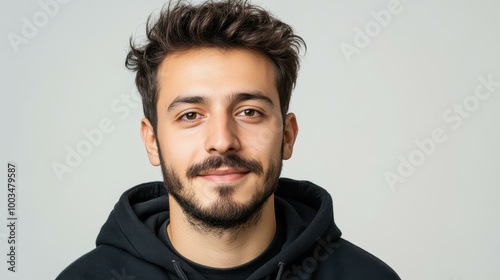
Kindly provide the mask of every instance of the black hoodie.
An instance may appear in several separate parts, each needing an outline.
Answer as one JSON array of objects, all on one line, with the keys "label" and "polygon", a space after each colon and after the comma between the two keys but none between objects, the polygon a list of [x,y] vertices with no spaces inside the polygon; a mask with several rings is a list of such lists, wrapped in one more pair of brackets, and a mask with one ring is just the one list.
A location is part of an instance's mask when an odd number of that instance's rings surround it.
[{"label": "black hoodie", "polygon": [[341,233],[334,222],[331,196],[323,189],[307,181],[297,181],[281,178],[275,196],[277,224],[280,228],[281,236],[278,251],[256,267],[246,266],[230,269],[220,269],[221,275],[209,276],[200,272],[210,269],[193,263],[179,255],[165,240],[164,227],[168,223],[169,213],[168,197],[163,182],[145,183],[132,188],[123,194],[103,226],[96,241],[96,248],[78,259],[66,268],[56,279],[61,280],[93,279],[120,280],[159,279],[206,280],[216,278],[235,279],[236,270],[246,267],[253,267],[247,272],[248,280],[266,279],[299,280],[311,279],[320,280],[368,280],[375,279],[386,280],[401,279],[390,267],[374,256],[340,237]]}]

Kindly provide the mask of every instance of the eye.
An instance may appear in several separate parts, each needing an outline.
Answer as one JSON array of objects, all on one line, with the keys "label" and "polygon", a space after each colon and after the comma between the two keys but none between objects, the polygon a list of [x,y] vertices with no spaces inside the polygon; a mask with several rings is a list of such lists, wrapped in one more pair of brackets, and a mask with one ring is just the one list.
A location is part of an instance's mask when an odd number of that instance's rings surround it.
[{"label": "eye", "polygon": [[263,115],[260,112],[254,109],[246,109],[242,111],[237,115],[239,115],[247,117],[257,117]]},{"label": "eye", "polygon": [[201,118],[201,115],[195,112],[188,112],[182,115],[181,115],[179,119],[183,121],[187,121],[189,122],[197,120],[199,118]]}]

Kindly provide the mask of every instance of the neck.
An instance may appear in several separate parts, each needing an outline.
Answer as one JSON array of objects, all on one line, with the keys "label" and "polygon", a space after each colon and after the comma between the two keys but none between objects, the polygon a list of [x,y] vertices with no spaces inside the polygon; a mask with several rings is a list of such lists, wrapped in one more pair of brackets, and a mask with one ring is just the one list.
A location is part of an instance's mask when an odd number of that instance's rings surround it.
[{"label": "neck", "polygon": [[218,268],[228,268],[238,266],[248,262],[254,259],[267,249],[274,237],[276,230],[276,223],[274,205],[274,196],[271,196],[265,203],[259,216],[256,221],[249,226],[244,226],[234,230],[203,231],[189,223],[188,219],[178,203],[171,197],[169,197],[170,209],[170,222],[167,228],[167,233],[174,248],[184,257],[196,263],[206,266]]}]

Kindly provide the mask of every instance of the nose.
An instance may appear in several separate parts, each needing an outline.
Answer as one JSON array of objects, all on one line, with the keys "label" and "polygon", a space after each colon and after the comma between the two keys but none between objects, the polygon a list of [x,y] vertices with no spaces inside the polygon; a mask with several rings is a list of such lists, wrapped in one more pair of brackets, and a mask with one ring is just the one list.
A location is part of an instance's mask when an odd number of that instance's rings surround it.
[{"label": "nose", "polygon": [[236,123],[234,119],[229,116],[225,115],[213,117],[209,120],[206,133],[207,134],[205,147],[207,152],[211,154],[225,154],[238,151],[240,148],[240,142],[238,138],[238,128]]}]

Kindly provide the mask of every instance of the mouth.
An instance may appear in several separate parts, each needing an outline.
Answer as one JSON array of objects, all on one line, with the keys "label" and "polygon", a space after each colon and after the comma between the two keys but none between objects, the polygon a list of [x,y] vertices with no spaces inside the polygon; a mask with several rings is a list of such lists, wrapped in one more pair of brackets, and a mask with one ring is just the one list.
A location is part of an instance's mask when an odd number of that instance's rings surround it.
[{"label": "mouth", "polygon": [[250,171],[242,169],[230,168],[226,168],[223,167],[215,169],[206,171],[198,173],[198,177],[202,178],[202,179],[214,182],[232,182],[240,179],[250,173]]}]

